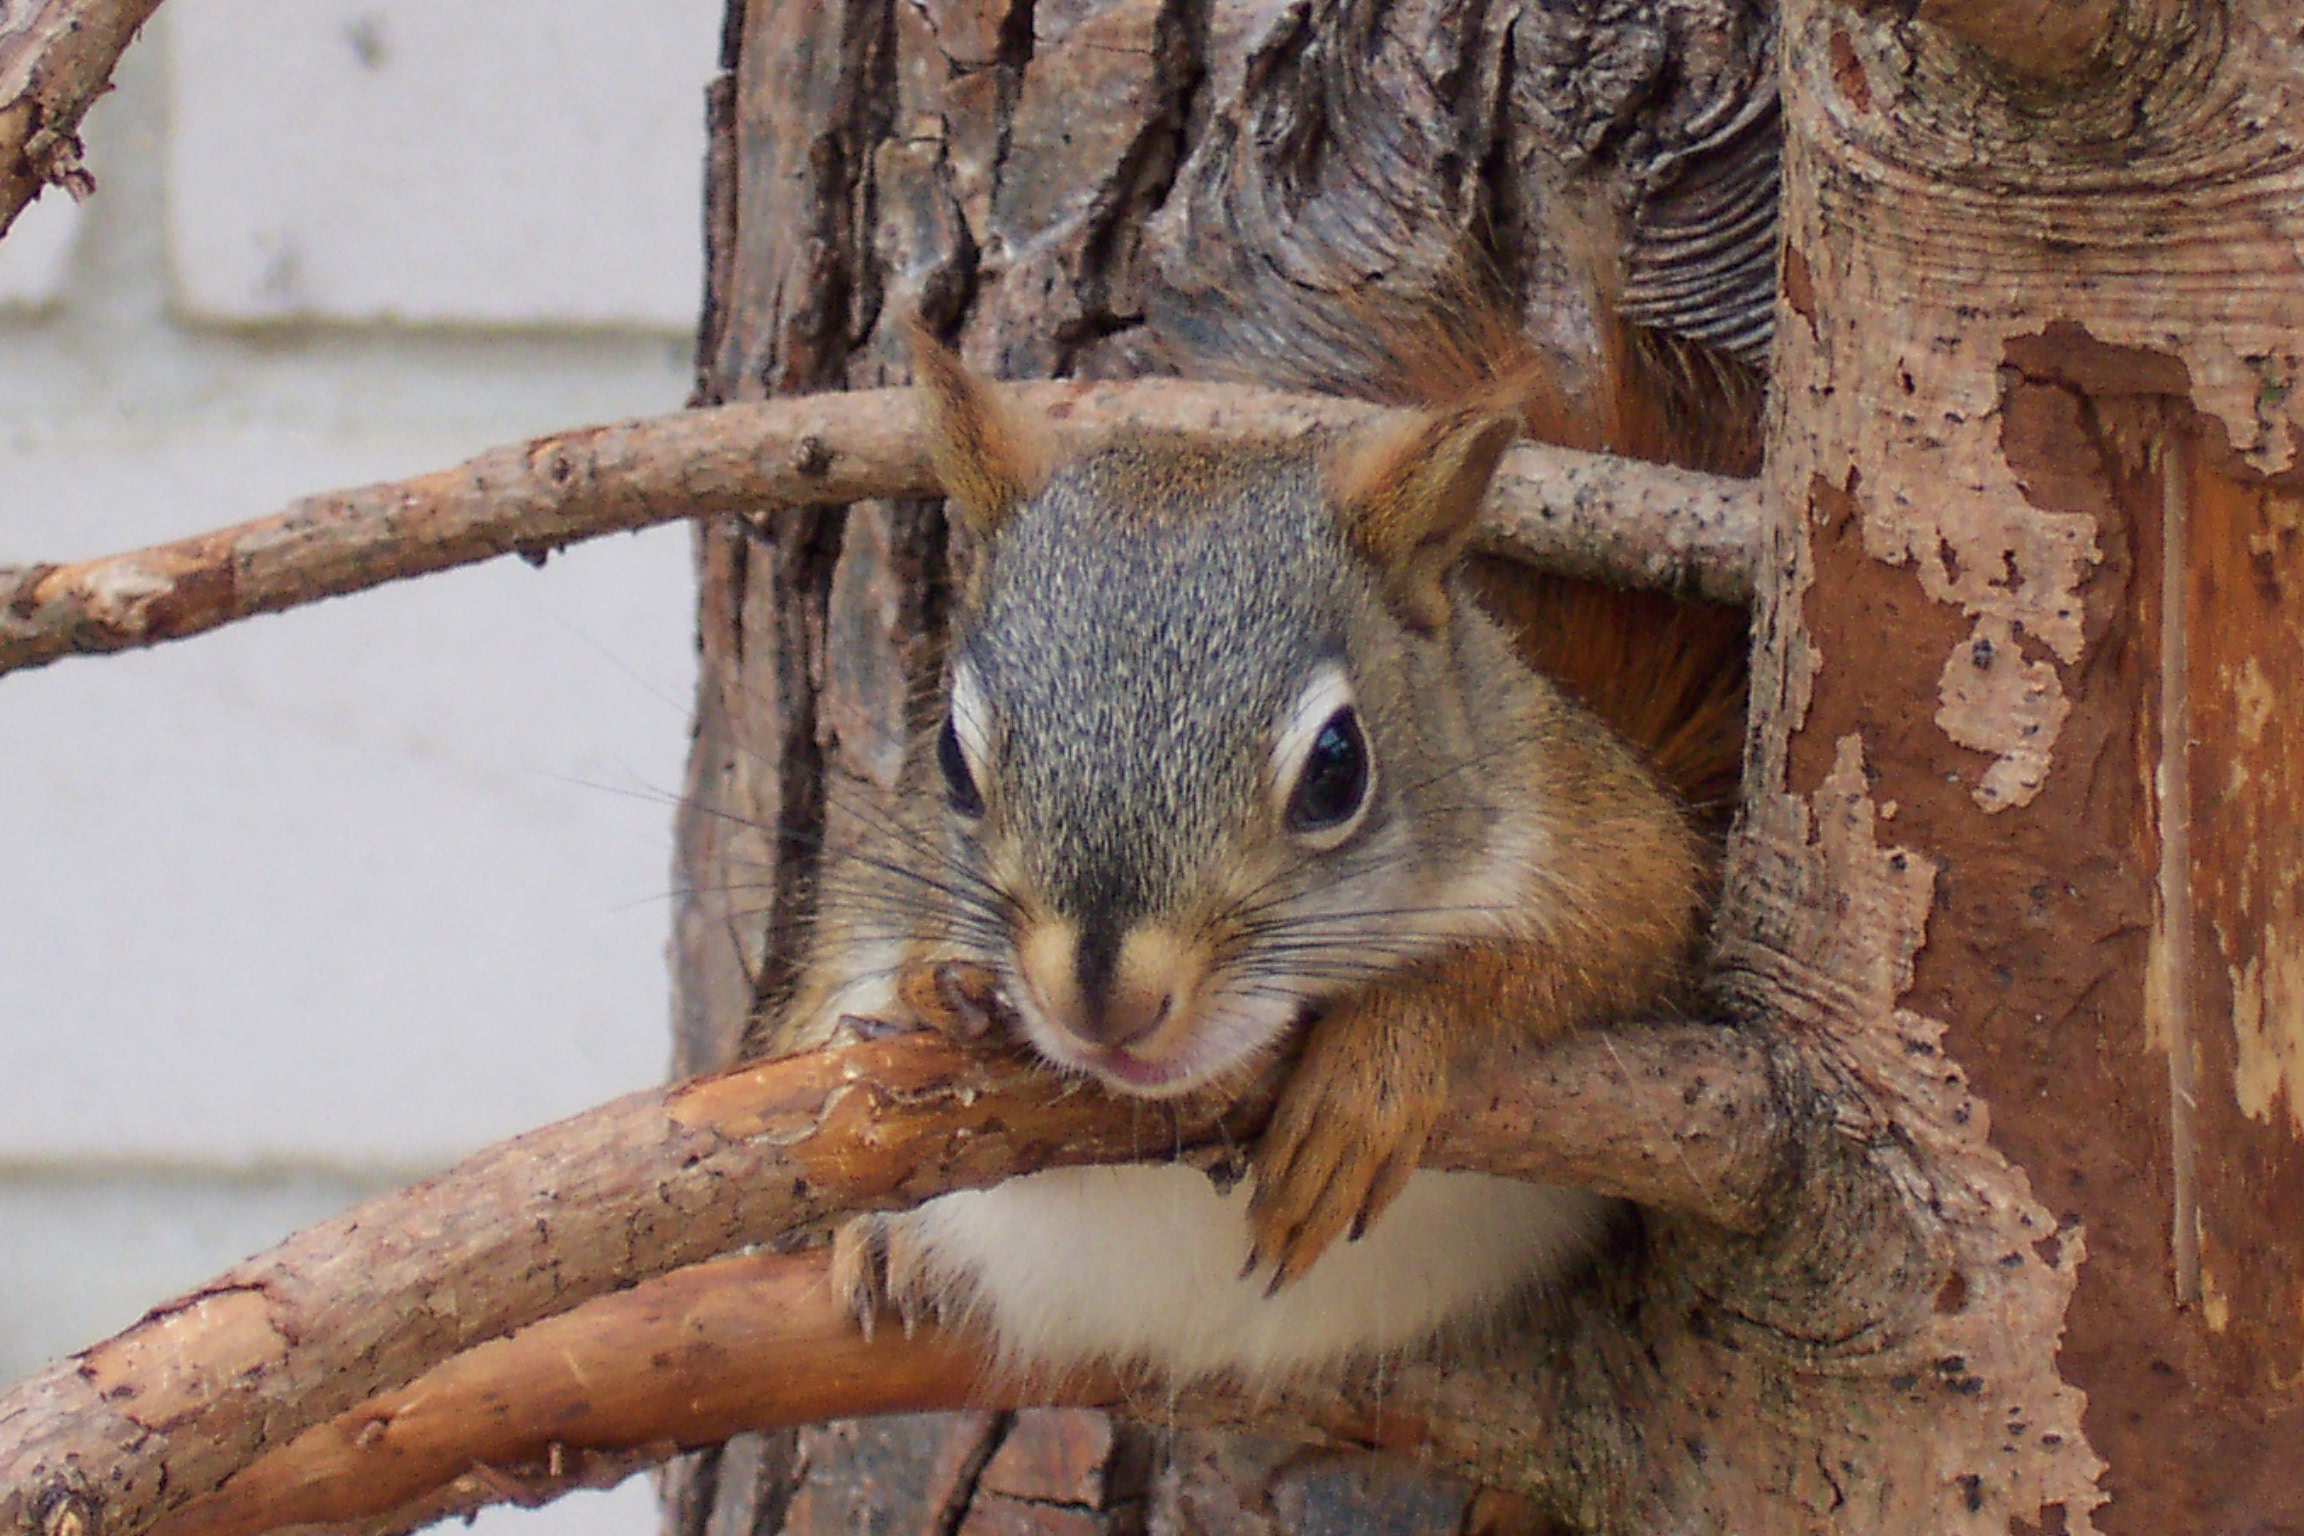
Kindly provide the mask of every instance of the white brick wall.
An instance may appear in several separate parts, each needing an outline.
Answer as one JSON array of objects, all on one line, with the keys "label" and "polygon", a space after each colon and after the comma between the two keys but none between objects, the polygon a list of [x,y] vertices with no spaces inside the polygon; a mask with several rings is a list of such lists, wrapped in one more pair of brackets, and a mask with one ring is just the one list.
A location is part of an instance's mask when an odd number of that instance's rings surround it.
[{"label": "white brick wall", "polygon": [[72,243],[79,227],[79,206],[60,193],[47,196],[22,212],[0,247],[0,315],[43,308],[54,303],[61,294]]},{"label": "white brick wall", "polygon": [[[686,531],[670,528],[573,551],[539,572],[508,562],[342,600],[138,655],[77,660],[0,681],[0,832],[9,848],[0,912],[0,1382],[128,1323],[142,1307],[358,1197],[508,1133],[659,1078],[663,1060],[670,797],[678,786],[692,669]],[[701,89],[711,67],[721,0],[368,0],[176,0],[136,47],[87,128],[99,195],[77,211],[52,193],[0,245],[0,561],[81,556],[258,514],[303,491],[414,471],[550,427],[677,406],[696,291]],[[640,1532],[652,1521],[644,1487],[525,1515],[490,1516],[525,1532]]]},{"label": "white brick wall", "polygon": [[191,315],[231,321],[304,317],[533,325],[690,325],[697,300],[702,133],[695,64],[714,57],[719,5],[685,0],[178,0],[169,17],[168,210],[178,295]]}]

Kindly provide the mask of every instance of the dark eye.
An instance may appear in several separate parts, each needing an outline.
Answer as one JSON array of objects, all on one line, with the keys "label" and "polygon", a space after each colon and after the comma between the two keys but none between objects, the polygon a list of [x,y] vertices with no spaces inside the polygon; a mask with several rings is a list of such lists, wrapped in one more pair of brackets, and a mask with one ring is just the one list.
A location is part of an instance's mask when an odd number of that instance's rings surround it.
[{"label": "dark eye", "polygon": [[985,809],[982,798],[969,767],[953,721],[948,715],[939,733],[937,745],[938,763],[945,781],[947,802],[955,813],[970,819],[980,817]]},{"label": "dark eye", "polygon": [[1350,820],[1360,809],[1369,785],[1368,754],[1355,710],[1348,706],[1337,710],[1322,726],[1308,753],[1286,809],[1286,822],[1291,832],[1308,833],[1332,829]]}]

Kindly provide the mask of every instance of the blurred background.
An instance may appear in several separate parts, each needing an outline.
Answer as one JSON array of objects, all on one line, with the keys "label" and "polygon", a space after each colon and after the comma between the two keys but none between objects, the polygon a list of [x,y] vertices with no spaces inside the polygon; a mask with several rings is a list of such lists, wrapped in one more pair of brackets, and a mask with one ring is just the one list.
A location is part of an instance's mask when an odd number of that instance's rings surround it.
[{"label": "blurred background", "polygon": [[[439,1168],[476,1146],[660,1079],[665,1066],[671,799],[679,788],[692,674],[688,531],[677,526],[578,548],[536,570],[512,560],[324,604],[145,653],[68,661],[0,683],[0,1383],[119,1329],[153,1303],[375,1190]],[[81,558],[264,514],[307,492],[419,472],[545,430],[680,406],[699,287],[703,88],[715,65],[721,0],[172,0],[133,48],[85,131],[98,194],[81,208],[51,190],[0,244],[0,563]],[[482,1524],[522,1533],[640,1531],[654,1523],[645,1483]]]}]

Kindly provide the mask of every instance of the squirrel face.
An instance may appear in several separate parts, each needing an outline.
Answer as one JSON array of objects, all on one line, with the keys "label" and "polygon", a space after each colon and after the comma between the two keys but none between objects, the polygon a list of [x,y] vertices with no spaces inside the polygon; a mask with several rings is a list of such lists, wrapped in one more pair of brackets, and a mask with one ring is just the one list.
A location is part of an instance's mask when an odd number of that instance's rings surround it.
[{"label": "squirrel face", "polygon": [[1012,978],[1013,1001],[1043,1053],[1143,1094],[1181,1091],[1253,1058],[1359,965],[1317,918],[1349,886],[1357,909],[1386,903],[1366,883],[1399,884],[1396,861],[1371,862],[1401,836],[1370,709],[1389,714],[1391,688],[1364,702],[1365,630],[1383,604],[1320,506],[1315,462],[1307,454],[1206,455],[1178,445],[1128,444],[1065,470],[999,529],[958,640],[938,753],[953,860],[995,891],[1009,941],[994,967]]},{"label": "squirrel face", "polygon": [[1475,775],[1447,771],[1477,753],[1451,657],[1455,616],[1443,580],[1509,429],[1481,420],[1453,427],[1484,438],[1469,488],[1451,484],[1450,527],[1408,526],[1434,489],[1401,485],[1396,459],[1413,447],[1419,474],[1432,466],[1430,421],[1409,421],[1416,442],[1386,454],[1384,442],[1218,451],[1158,440],[1125,441],[1054,471],[1020,448],[1038,434],[946,357],[925,367],[938,459],[957,516],[984,542],[982,566],[957,615],[946,713],[930,756],[943,792],[942,883],[963,908],[951,931],[997,974],[1042,1054],[1140,1095],[1178,1094],[1255,1063],[1323,1000],[1407,962],[1462,929],[1460,874],[1495,830]]}]

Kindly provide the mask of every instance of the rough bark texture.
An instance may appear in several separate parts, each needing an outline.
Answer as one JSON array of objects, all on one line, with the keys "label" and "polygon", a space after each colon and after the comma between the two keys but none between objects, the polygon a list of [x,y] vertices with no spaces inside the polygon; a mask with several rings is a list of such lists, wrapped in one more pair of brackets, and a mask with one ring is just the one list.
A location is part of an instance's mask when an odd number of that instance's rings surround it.
[{"label": "rough bark texture", "polygon": [[108,85],[114,65],[160,0],[8,0],[0,5],[0,234],[4,234],[27,203],[53,185],[79,199],[94,191],[94,180],[84,166],[78,131],[83,114]]},{"label": "rough bark texture", "polygon": [[[456,467],[404,480],[303,497],[282,512],[158,546],[73,563],[0,567],[0,674],[80,654],[130,649],[197,634],[227,623],[515,552],[535,562],[578,540],[717,513],[848,502],[865,495],[927,495],[936,489],[910,390],[879,390],[777,400],[560,432],[489,451]],[[1759,524],[1757,490],[1749,482],[1531,444],[1509,454],[1477,537],[1482,549],[1532,562],[1559,574],[1733,602],[1748,601]],[[1040,384],[1020,392],[1070,442],[1090,442],[1118,431],[1189,432],[1209,441],[1279,439],[1346,428],[1376,413],[1363,403],[1229,386],[1154,381]]]},{"label": "rough bark texture", "polygon": [[375,1199],[154,1309],[129,1330],[48,1368],[0,1397],[0,1530],[43,1531],[66,1509],[88,1530],[132,1536],[168,1510],[212,1489],[262,1450],[458,1353],[633,1281],[754,1243],[791,1245],[844,1209],[879,1200],[902,1207],[979,1171],[988,1179],[1053,1148],[1089,1155],[1100,1139],[1114,1161],[1211,1142],[1222,1155],[1254,1122],[1232,1124],[1183,1102],[1149,1120],[1134,1103],[1099,1116],[1098,1101],[1014,1055],[969,1061],[923,1037],[752,1067],[631,1098],[483,1151],[449,1174]]},{"label": "rough bark texture", "polygon": [[[1775,102],[1765,11],[1733,0],[1593,8],[1119,0],[1064,7],[995,0],[737,0],[728,7],[725,138],[713,161],[714,249],[698,395],[709,402],[891,381],[901,367],[890,311],[904,304],[957,331],[969,361],[1005,377],[1113,377],[1176,370],[1351,392],[1367,383],[1348,294],[1366,284],[1408,294],[1456,277],[1467,250],[1484,251],[1544,337],[1572,357],[1588,345],[1588,289],[1575,270],[1581,244],[1628,249],[1621,299],[1639,315],[1752,358],[1764,348],[1773,286]],[[681,841],[676,1063],[688,1071],[729,1059],[751,1014],[789,985],[819,849],[892,793],[911,701],[932,689],[940,659],[945,540],[936,508],[899,500],[708,525],[698,539],[703,677]],[[1464,1493],[1350,1479],[1291,1483],[1287,1455],[1187,1433],[1164,1439],[1150,1471],[1114,1471],[1126,1495],[1099,1507],[891,1493],[896,1468],[965,1464],[983,1452],[982,1423],[926,1421],[819,1429],[732,1444],[673,1473],[665,1507],[679,1532],[832,1532],[877,1506],[936,1530],[1311,1532],[1348,1511],[1398,1531],[1457,1531],[1475,1507]],[[1069,1432],[1093,1439],[1113,1432],[1084,1418]]]},{"label": "rough bark texture", "polygon": [[[972,1344],[893,1325],[869,1343],[826,1278],[826,1253],[786,1257],[839,1210],[902,1203],[1041,1163],[1173,1157],[1230,1169],[1268,1106],[1252,1094],[1223,1113],[1191,1100],[1148,1107],[1056,1079],[1016,1052],[973,1058],[922,1035],[745,1067],[615,1103],[480,1153],[448,1174],[377,1199],[223,1275],[0,1398],[0,1528],[43,1526],[58,1499],[117,1536],[238,1536],[318,1522],[390,1526],[395,1516],[589,1480],[604,1466],[662,1457],[746,1428],[788,1428],[843,1414],[945,1406],[1128,1401],[1130,1382],[1089,1372],[1057,1383],[990,1381]],[[1758,1038],[1713,1026],[1658,1025],[1536,1052],[1461,1084],[1429,1152],[1433,1163],[1590,1187],[1750,1236],[1775,1227],[1822,1127]],[[1422,1445],[1444,1456],[1490,1432],[1447,1422],[1457,1384],[1413,1373],[1339,1396],[1320,1388],[1252,1404],[1218,1391],[1160,1398],[1170,1417],[1256,1422],[1313,1443]],[[1492,1386],[1500,1403],[1524,1395],[1506,1375]],[[711,1258],[753,1244],[773,1254]]]},{"label": "rough bark texture", "polygon": [[[2006,1446],[1932,1447],[1975,1479],[1982,1529],[2085,1529],[2131,1532],[2292,1530],[2304,1525],[2304,1412],[2295,1391],[2304,1330],[2294,1287],[2304,1256],[2295,974],[2299,735],[2267,724],[2298,665],[2296,451],[2304,62],[2292,7],[2264,2],[2057,8],[2095,27],[2044,83],[2028,40],[1997,70],[1991,5],[1946,5],[1960,36],[1897,15],[1805,0],[1785,7],[1787,292],[1768,473],[1777,543],[1765,567],[1749,821],[1729,878],[1746,996],[1879,1061],[1908,1032],[1993,1111],[1948,1123],[1923,1083],[1913,1108],[1993,1203],[1956,1214],[1955,1242],[2004,1244],[2020,1261],[2004,1289],[1958,1298],[1991,1322],[1961,1368],[2007,1416]],[[1897,907],[1856,920],[1828,915],[1846,876],[1813,882],[1836,837],[1876,879],[1908,886]],[[2073,1286],[2059,1366],[2077,1396],[2010,1355],[2011,1335],[2058,1326],[2041,1286]],[[1908,964],[1891,986],[1850,993],[1849,975]],[[2107,1463],[2092,1491],[2075,1429]]]},{"label": "rough bark texture", "polygon": [[[1540,1398],[1550,1436],[1495,1453],[1578,1523],[1604,1529],[2236,1531],[2299,1525],[2300,1196],[2295,733],[2272,724],[2297,651],[2286,595],[2299,527],[2295,450],[2304,41],[2277,0],[2143,0],[2071,7],[1863,6],[1784,4],[1786,248],[1748,805],[1720,919],[1723,991],[1827,1084],[1846,1145],[1882,1182],[1809,1218],[1811,1243],[1744,1252],[1668,1222],[1651,1223],[1644,1260],[1571,1301]],[[1737,273],[1777,120],[1765,22],[1694,6],[1208,5],[801,7],[750,0],[734,30],[736,219],[708,390],[771,391],[888,368],[887,295],[917,295],[978,362],[1017,375],[1184,366],[1351,388],[1351,285],[1416,289],[1478,245],[1563,348],[1578,341],[1581,296],[1563,276],[1576,238],[1629,236],[1625,303],[1736,348]],[[784,906],[691,925],[683,958],[689,1059],[710,1060],[784,976],[827,803],[888,792],[906,695],[934,675],[941,543],[924,512],[867,507],[760,538],[707,538],[705,735],[697,804],[746,818]],[[749,1489],[813,1487],[807,1475],[719,1486],[709,1458],[677,1482],[682,1529],[803,1528],[798,1497],[761,1523]],[[1685,311],[1647,309],[1650,266],[1684,277]],[[1155,1522],[1198,1531],[1196,1505],[1155,1496]],[[1168,1448],[1178,1467],[1222,1456],[1191,1437]]]}]

